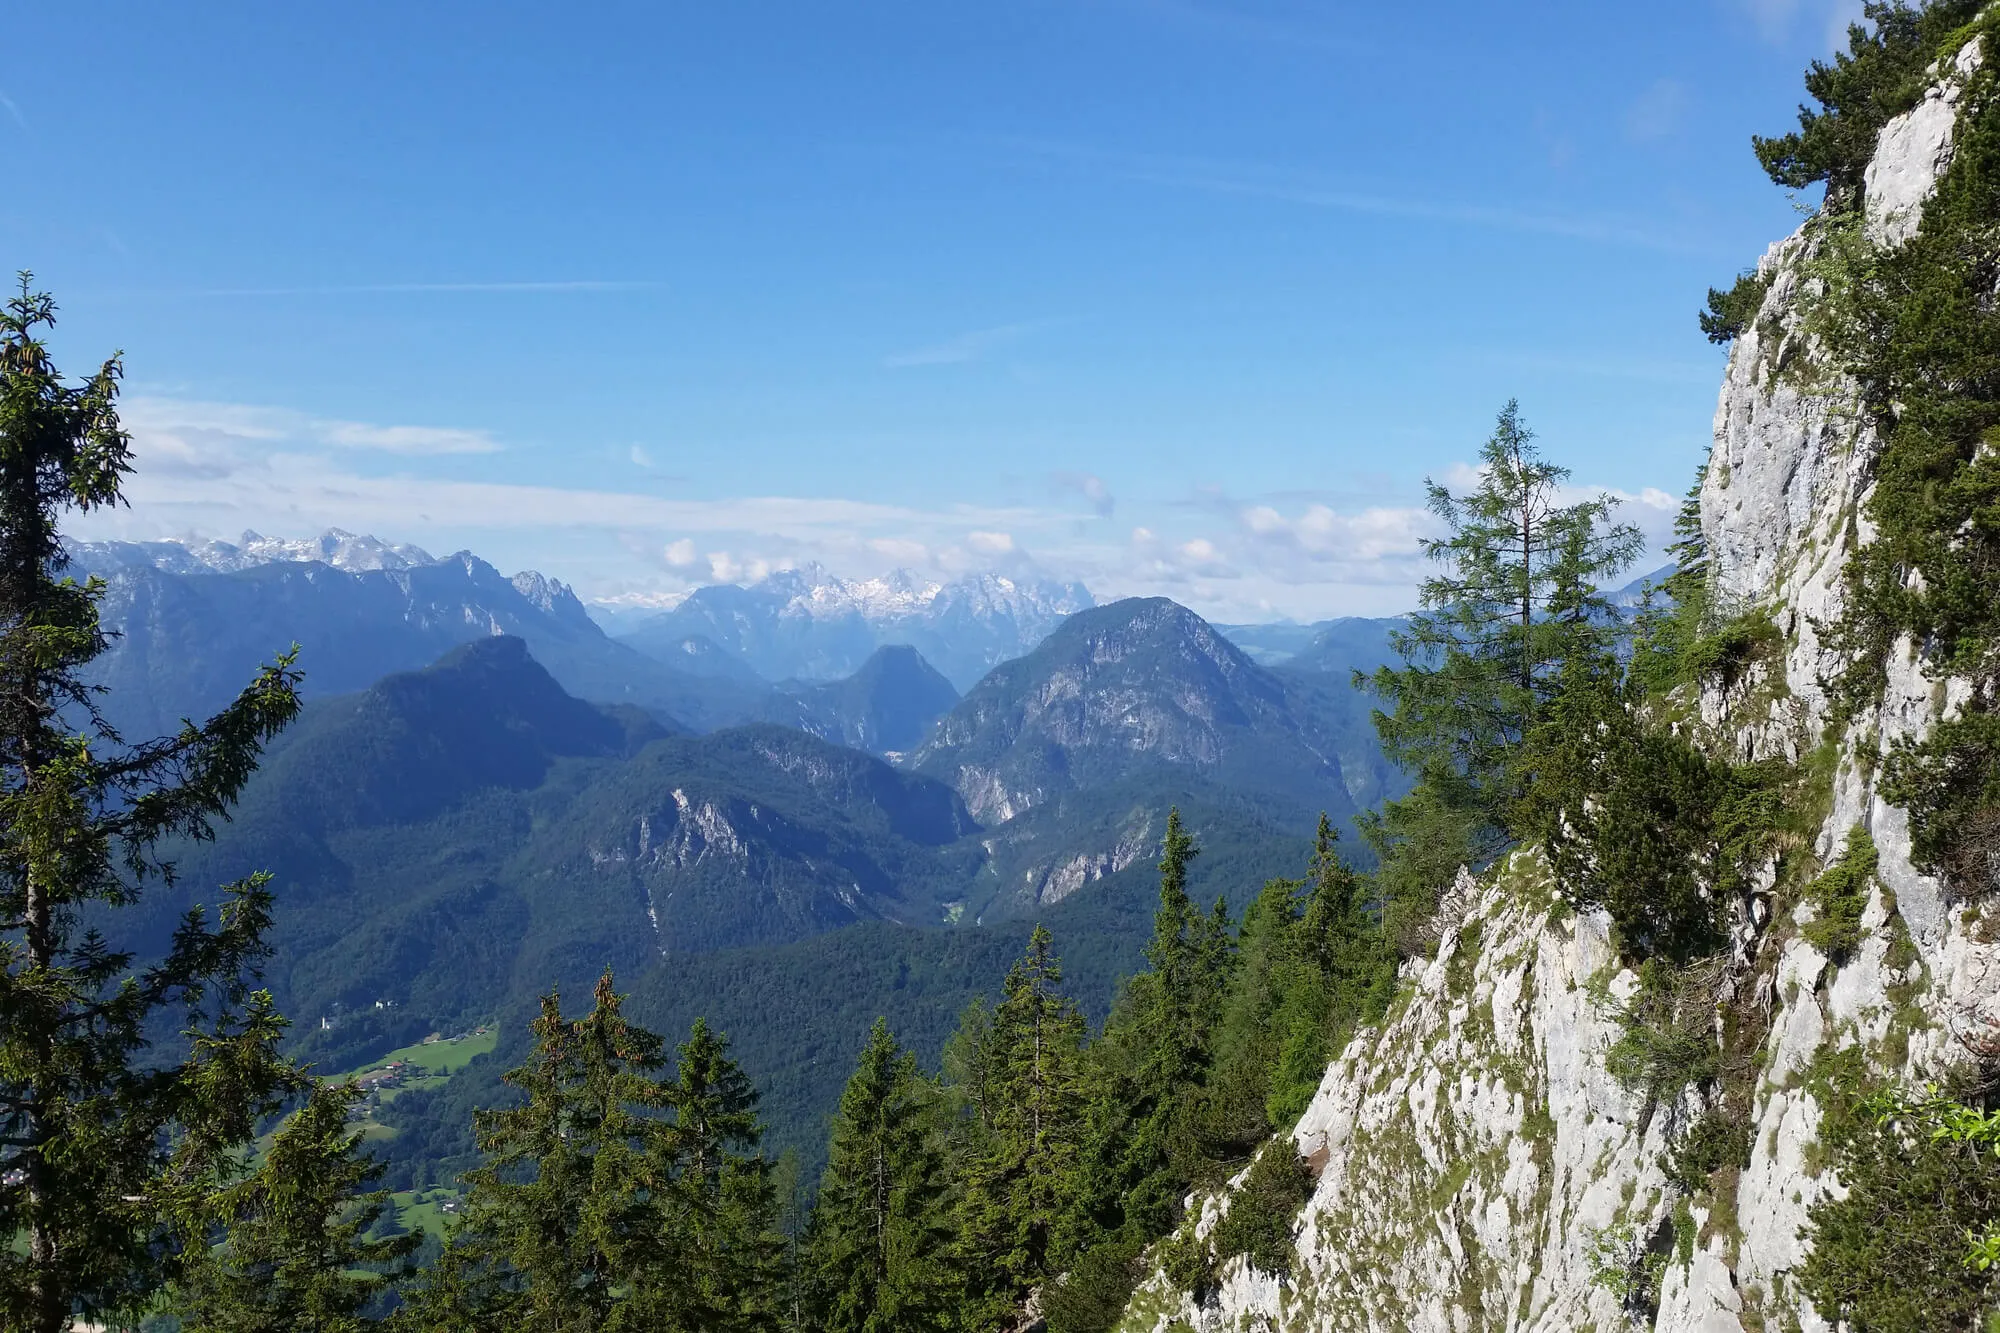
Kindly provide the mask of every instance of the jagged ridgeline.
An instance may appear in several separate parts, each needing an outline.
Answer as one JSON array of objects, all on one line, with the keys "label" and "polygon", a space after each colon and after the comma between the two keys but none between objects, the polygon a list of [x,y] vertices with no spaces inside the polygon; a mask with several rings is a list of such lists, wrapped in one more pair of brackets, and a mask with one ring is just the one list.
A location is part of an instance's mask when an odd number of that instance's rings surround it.
[{"label": "jagged ridgeline", "polygon": [[2000,257],[2000,12],[1962,2],[1871,6],[1843,54],[1810,70],[1798,131],[1753,144],[1778,185],[1825,188],[1821,207],[1729,288],[1711,291],[1700,329],[1730,351],[1710,452],[1683,517],[1669,599],[1642,612],[1629,665],[1571,655],[1512,756],[1530,797],[1496,816],[1508,849],[1424,908],[1385,1018],[1350,1041],[1278,1154],[1313,1164],[1305,1199],[1274,1243],[1216,1267],[1214,1238],[1273,1197],[1263,1165],[1193,1206],[1122,1316],[1123,1329],[1980,1329],[1999,1307],[2000,1125],[1990,1114],[2000,1076]]}]

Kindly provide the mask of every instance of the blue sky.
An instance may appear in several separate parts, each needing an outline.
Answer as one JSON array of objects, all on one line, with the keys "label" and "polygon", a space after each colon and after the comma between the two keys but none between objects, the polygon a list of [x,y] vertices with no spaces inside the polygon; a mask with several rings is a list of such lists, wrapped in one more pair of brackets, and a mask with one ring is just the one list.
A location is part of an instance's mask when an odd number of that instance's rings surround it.
[{"label": "blue sky", "polygon": [[0,134],[16,185],[0,208],[0,249],[59,299],[58,353],[71,369],[120,346],[140,464],[129,511],[91,523],[88,535],[304,535],[332,525],[547,571],[594,597],[648,598],[814,558],[855,577],[901,565],[936,578],[979,567],[1084,579],[1100,596],[1161,592],[1225,620],[1390,612],[1409,602],[1424,475],[1458,476],[1510,395],[1580,482],[1633,495],[1633,514],[1657,530],[1706,449],[1722,358],[1693,324],[1701,299],[1796,224],[1795,205],[1758,173],[1746,141],[1789,125],[1806,61],[1829,50],[1850,5],[1819,0],[1373,5],[1137,0],[826,4],[42,5],[12,15]]}]

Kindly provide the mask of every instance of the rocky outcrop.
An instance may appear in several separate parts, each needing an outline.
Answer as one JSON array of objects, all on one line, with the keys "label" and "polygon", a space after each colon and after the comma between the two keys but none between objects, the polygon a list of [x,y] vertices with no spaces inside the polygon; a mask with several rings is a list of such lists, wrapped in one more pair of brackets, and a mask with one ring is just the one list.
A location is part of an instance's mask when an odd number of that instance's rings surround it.
[{"label": "rocky outcrop", "polygon": [[[1883,754],[1963,704],[1966,685],[1934,675],[1911,643],[1894,646],[1882,696],[1836,724],[1826,684],[1845,665],[1827,636],[1843,605],[1842,573],[1854,544],[1871,538],[1864,514],[1880,443],[1849,383],[1826,371],[1801,313],[1812,286],[1813,233],[1805,227],[1764,256],[1768,292],[1758,319],[1735,343],[1720,397],[1701,505],[1716,589],[1728,609],[1768,611],[1784,647],[1735,682],[1703,692],[1686,723],[1738,758],[1812,759],[1827,770],[1825,809],[1813,850],[1830,863],[1856,826],[1871,834],[1880,862],[1859,945],[1838,967],[1802,931],[1814,910],[1759,891],[1744,901],[1734,946],[1704,981],[1732,1014],[1751,1134],[1748,1165],[1713,1191],[1691,1197],[1668,1179],[1672,1144],[1708,1108],[1694,1091],[1655,1104],[1606,1072],[1621,1005],[1639,986],[1610,948],[1605,920],[1569,911],[1532,850],[1448,898],[1435,956],[1406,968],[1401,998],[1383,1023],[1358,1035],[1329,1071],[1292,1138],[1318,1171],[1317,1189],[1299,1219],[1295,1271],[1286,1281],[1232,1264],[1200,1304],[1156,1273],[1139,1290],[1125,1329],[1462,1330],[1650,1327],[1682,1333],[1828,1328],[1797,1288],[1812,1205],[1841,1186],[1818,1142],[1829,1058],[1850,1051],[1881,1074],[1919,1083],[2000,1035],[2000,951],[1972,909],[1910,863],[1909,817],[1876,790]],[[1907,237],[1949,157],[1960,91],[1981,58],[1976,43],[1940,66],[1937,86],[1917,108],[1885,127],[1866,181],[1866,235],[1888,245]],[[1195,1210],[1205,1220],[1229,1207],[1227,1192]]]}]

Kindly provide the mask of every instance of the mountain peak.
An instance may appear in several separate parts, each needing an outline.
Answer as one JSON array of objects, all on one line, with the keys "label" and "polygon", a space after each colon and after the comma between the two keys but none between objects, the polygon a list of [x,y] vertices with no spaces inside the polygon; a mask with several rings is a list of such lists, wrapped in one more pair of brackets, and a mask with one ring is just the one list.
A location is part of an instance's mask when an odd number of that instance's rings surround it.
[{"label": "mountain peak", "polygon": [[912,644],[957,689],[966,689],[993,667],[1031,650],[1067,616],[1094,603],[1082,584],[1032,580],[994,573],[973,574],[946,584],[899,567],[873,579],[853,580],[834,575],[816,562],[774,573],[750,586],[717,585],[696,590],[677,606],[631,631],[624,641],[664,662],[691,636],[708,639],[768,679],[838,680],[854,674],[880,645]]},{"label": "mountain peak", "polygon": [[940,723],[911,760],[912,767],[954,783],[980,818],[1010,819],[1068,790],[1088,790],[1147,766],[1221,781],[1292,804],[1343,812],[1349,807],[1332,741],[1298,714],[1283,682],[1253,662],[1196,613],[1166,598],[1139,598],[1078,612],[1061,623],[1034,651],[991,672]]}]

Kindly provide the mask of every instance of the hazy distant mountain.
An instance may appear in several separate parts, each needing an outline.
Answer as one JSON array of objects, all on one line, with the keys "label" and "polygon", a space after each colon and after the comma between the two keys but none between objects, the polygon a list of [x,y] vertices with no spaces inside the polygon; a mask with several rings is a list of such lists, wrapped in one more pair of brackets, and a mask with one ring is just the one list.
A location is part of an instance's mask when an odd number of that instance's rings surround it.
[{"label": "hazy distant mountain", "polygon": [[749,587],[721,585],[698,589],[678,605],[623,635],[620,640],[663,661],[672,661],[686,639],[699,635],[735,655],[766,679],[828,680],[849,676],[881,645],[911,644],[958,689],[967,689],[997,664],[1028,652],[1069,615],[1094,605],[1082,584],[1027,581],[986,573],[949,583],[920,580],[902,571],[871,580],[843,580],[815,564],[777,573]]},{"label": "hazy distant mountain", "polygon": [[102,572],[112,568],[148,566],[172,573],[234,573],[260,564],[320,562],[345,571],[399,569],[434,563],[434,558],[420,548],[407,544],[395,544],[333,528],[316,538],[294,539],[269,538],[249,530],[234,544],[216,540],[194,543],[175,541],[131,542],[71,542],[71,554],[82,567]]},{"label": "hazy distant mountain", "polygon": [[246,539],[244,545],[160,543],[79,543],[72,549],[77,566],[106,577],[103,620],[117,635],[110,650],[92,666],[92,679],[112,687],[108,700],[114,722],[131,735],[171,730],[183,716],[204,716],[226,703],[263,661],[297,642],[309,697],[362,689],[388,674],[424,667],[458,644],[502,634],[519,636],[567,691],[595,702],[633,704],[700,731],[763,715],[773,690],[757,681],[700,675],[668,665],[607,638],[568,587],[530,571],[508,578],[467,551],[434,561],[419,550],[331,532],[315,542],[285,543]]},{"label": "hazy distant mountain", "polygon": [[923,741],[934,722],[959,702],[959,692],[912,647],[905,645],[890,645],[877,649],[853,676],[834,682],[790,682],[781,688],[797,700],[801,710],[794,724],[826,739],[879,754],[895,754],[912,749]]}]

